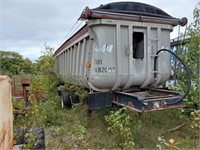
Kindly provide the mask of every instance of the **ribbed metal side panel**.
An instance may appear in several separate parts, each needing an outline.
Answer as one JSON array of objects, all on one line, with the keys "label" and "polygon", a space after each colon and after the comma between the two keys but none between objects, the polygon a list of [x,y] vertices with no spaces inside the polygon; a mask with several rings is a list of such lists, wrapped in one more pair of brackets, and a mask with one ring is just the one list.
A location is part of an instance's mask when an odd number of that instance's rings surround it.
[{"label": "ribbed metal side panel", "polygon": [[[63,76],[71,77],[83,83],[87,87],[97,91],[103,91],[105,92],[120,89],[127,89],[134,85],[143,88],[156,84],[159,85],[165,82],[170,77],[170,55],[166,53],[160,53],[158,59],[158,64],[156,72],[154,70],[154,61],[157,51],[162,48],[169,48],[170,42],[170,33],[173,29],[171,25],[158,24],[154,23],[146,23],[117,20],[103,19],[89,20],[87,26],[89,31],[76,39],[61,50],[56,53],[57,65],[60,72]],[[140,48],[136,57],[135,48],[135,41],[142,34],[143,49]],[[87,69],[86,65],[88,63],[92,65]],[[157,80],[154,79],[155,72],[157,75]],[[137,44],[142,44],[138,42]]]}]

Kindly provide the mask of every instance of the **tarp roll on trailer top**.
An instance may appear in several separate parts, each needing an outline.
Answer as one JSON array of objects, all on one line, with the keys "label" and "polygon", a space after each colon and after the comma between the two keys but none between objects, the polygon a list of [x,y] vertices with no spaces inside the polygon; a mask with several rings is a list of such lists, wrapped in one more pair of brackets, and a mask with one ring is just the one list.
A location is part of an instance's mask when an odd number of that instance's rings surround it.
[{"label": "tarp roll on trailer top", "polygon": [[114,2],[116,3],[111,3],[103,5],[100,6],[92,10],[95,10],[111,12],[119,13],[130,14],[138,15],[149,16],[155,17],[168,18],[174,18],[162,10],[158,8],[147,4],[136,2]]},{"label": "tarp roll on trailer top", "polygon": [[13,119],[12,106],[12,102],[11,85],[10,78],[7,76],[0,76],[0,150],[12,150],[13,148]]}]

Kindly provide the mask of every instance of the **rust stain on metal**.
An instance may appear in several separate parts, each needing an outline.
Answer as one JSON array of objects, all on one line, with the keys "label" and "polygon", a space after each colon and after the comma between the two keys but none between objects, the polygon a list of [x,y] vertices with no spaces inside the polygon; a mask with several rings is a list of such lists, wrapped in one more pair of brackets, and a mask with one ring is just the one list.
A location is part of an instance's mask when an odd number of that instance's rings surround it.
[{"label": "rust stain on metal", "polygon": [[131,108],[135,108],[135,107],[133,103],[129,101],[128,103],[128,107]]},{"label": "rust stain on metal", "polygon": [[160,103],[158,100],[157,102],[153,102],[153,109],[160,109],[161,108]]},{"label": "rust stain on metal", "polygon": [[1,133],[0,140],[0,145],[2,145],[5,138],[6,132],[6,131],[2,129],[2,131],[0,133]]},{"label": "rust stain on metal", "polygon": [[0,150],[9,150],[13,149],[13,126],[12,105],[12,101],[11,86],[11,82],[9,77],[5,76],[0,76],[0,119]]},{"label": "rust stain on metal", "polygon": [[171,109],[182,108],[184,106],[169,106],[167,107],[158,109],[144,110],[142,111],[145,112],[152,112],[156,110],[157,111]]},{"label": "rust stain on metal", "polygon": [[21,83],[23,88],[23,96],[25,101],[28,101],[29,89],[30,81],[27,79],[23,79],[22,81],[21,79]]}]

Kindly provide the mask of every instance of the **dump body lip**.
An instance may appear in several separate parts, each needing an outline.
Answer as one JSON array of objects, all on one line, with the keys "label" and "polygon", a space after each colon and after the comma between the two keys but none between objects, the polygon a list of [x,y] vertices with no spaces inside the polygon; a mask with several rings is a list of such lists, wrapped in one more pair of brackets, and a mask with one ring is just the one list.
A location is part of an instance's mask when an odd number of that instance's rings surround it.
[{"label": "dump body lip", "polygon": [[81,20],[101,19],[109,19],[120,20],[133,21],[142,22],[155,23],[164,24],[168,24],[173,26],[182,25],[182,20],[175,18],[172,17],[170,18],[156,17],[144,15],[140,15],[128,14],[121,13],[111,12],[100,10],[91,9],[88,7],[86,7],[79,18]]},{"label": "dump body lip", "polygon": [[82,13],[79,19],[87,20],[94,19],[114,19],[121,20],[136,21],[143,22],[156,23],[169,24],[174,26],[179,25],[183,26],[187,24],[187,18],[185,17],[181,19],[175,18],[171,16],[167,13],[161,9],[151,5],[143,3],[137,2],[112,2],[114,3],[109,3],[104,5],[100,5],[99,7],[92,9],[88,7],[85,8]]}]

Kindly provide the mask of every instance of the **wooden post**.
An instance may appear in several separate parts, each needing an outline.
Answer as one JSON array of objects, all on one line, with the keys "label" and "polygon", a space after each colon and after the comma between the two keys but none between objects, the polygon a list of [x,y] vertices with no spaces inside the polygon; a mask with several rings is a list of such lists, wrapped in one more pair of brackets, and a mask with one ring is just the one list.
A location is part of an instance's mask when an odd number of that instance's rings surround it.
[{"label": "wooden post", "polygon": [[12,150],[13,148],[13,121],[12,104],[12,98],[11,85],[11,81],[9,77],[7,76],[0,76],[0,150]]}]

